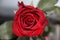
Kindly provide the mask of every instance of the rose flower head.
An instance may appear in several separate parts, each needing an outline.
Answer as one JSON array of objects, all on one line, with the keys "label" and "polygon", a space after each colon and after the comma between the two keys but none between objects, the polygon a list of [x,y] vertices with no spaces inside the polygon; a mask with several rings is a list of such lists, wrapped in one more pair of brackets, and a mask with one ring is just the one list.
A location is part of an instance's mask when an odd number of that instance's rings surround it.
[{"label": "rose flower head", "polygon": [[17,11],[15,17],[14,15],[14,20],[12,24],[12,29],[14,34],[18,36],[22,36],[20,37],[25,36],[30,36],[28,37],[32,36],[35,36],[42,35],[44,31],[45,26],[48,24],[48,21],[44,14],[44,10],[43,12],[42,10],[29,5],[24,5],[24,3],[22,2],[20,3],[19,1],[18,4],[19,9]]}]

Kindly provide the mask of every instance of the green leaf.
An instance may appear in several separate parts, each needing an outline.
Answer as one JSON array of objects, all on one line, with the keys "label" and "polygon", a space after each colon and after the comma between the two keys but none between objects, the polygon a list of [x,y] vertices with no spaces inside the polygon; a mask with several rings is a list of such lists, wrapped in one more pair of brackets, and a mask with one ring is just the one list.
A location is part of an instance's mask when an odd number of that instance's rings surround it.
[{"label": "green leaf", "polygon": [[7,34],[8,32],[11,36],[12,32],[12,21],[8,21],[7,24],[7,32],[8,30]]},{"label": "green leaf", "polygon": [[44,36],[44,37],[48,35],[51,31],[51,26],[49,24],[47,27],[46,25],[44,32],[42,36]]},{"label": "green leaf", "polygon": [[55,9],[56,15],[56,19],[60,20],[60,8],[56,7]]},{"label": "green leaf", "polygon": [[11,27],[11,22],[9,21],[4,22],[1,26],[0,24],[0,33],[1,31],[0,36],[1,38],[0,39],[11,39],[12,37],[11,33],[12,35]]},{"label": "green leaf", "polygon": [[39,8],[45,10],[43,11],[47,11],[51,10],[55,8],[54,6],[57,2],[57,0],[41,0],[38,5]]}]

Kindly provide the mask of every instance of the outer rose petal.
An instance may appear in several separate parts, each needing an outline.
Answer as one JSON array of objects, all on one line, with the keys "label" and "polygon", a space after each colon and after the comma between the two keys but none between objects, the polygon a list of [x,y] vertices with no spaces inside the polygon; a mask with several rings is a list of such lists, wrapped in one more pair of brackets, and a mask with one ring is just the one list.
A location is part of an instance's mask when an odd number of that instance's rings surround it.
[{"label": "outer rose petal", "polygon": [[15,23],[13,23],[12,27],[13,25],[12,29],[15,35],[20,36],[24,36],[20,31],[18,27],[18,23],[17,25],[15,21]]}]

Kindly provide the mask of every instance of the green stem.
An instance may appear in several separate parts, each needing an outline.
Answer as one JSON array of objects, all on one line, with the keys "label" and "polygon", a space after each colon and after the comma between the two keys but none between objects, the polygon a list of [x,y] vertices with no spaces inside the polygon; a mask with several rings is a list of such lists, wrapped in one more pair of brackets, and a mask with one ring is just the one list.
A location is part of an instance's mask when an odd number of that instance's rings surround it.
[{"label": "green stem", "polygon": [[26,36],[24,37],[18,37],[18,39],[16,40],[30,40],[30,38]]},{"label": "green stem", "polygon": [[32,37],[33,40],[37,40],[37,37]]},{"label": "green stem", "polygon": [[45,40],[45,37],[41,37],[41,40]]}]

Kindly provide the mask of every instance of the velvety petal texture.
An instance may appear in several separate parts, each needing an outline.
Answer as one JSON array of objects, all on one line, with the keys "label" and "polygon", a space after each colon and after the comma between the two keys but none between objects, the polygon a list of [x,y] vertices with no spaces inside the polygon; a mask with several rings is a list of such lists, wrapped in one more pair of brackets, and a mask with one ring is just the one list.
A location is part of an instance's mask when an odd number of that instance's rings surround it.
[{"label": "velvety petal texture", "polygon": [[24,3],[22,2],[20,3],[18,2],[19,9],[17,11],[15,17],[14,15],[14,20],[12,26],[13,33],[18,36],[22,36],[20,37],[25,36],[30,36],[28,37],[32,36],[35,36],[42,35],[45,27],[48,23],[48,21],[46,17],[44,16],[44,12],[41,10],[37,8],[35,8],[32,6],[28,5],[24,5]]}]

